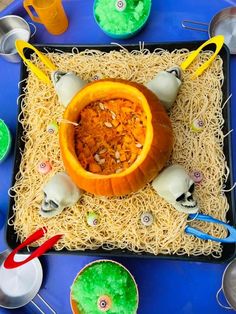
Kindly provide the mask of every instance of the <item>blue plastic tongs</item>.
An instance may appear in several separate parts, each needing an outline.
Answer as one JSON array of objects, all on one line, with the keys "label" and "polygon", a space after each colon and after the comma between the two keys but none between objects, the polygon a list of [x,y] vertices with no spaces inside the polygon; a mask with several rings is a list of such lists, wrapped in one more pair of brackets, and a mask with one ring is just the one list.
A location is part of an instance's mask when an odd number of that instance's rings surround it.
[{"label": "blue plastic tongs", "polygon": [[228,229],[229,235],[225,238],[218,238],[210,235],[192,227],[188,225],[185,228],[185,232],[190,235],[193,235],[201,239],[206,240],[211,240],[216,242],[229,243],[236,243],[236,229],[232,226],[219,220],[207,215],[199,214],[189,214],[188,218],[192,220],[198,220],[207,222],[214,223],[221,225]]}]

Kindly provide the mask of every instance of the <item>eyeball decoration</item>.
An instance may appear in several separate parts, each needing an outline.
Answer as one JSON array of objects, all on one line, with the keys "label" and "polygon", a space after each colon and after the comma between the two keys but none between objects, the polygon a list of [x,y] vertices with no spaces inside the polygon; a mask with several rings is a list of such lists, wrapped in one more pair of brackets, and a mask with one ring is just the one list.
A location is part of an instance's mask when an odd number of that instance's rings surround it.
[{"label": "eyeball decoration", "polygon": [[199,132],[203,131],[204,125],[204,121],[201,119],[194,119],[191,124],[191,128],[193,132]]},{"label": "eyeball decoration", "polygon": [[203,175],[200,171],[196,170],[194,172],[193,170],[190,174],[191,179],[192,178],[195,183],[200,183],[203,179]]},{"label": "eyeball decoration", "polygon": [[46,174],[50,172],[52,169],[52,167],[49,161],[42,161],[38,166],[38,172],[42,174]]},{"label": "eyeball decoration", "polygon": [[97,226],[98,222],[98,215],[94,212],[89,212],[87,215],[87,221],[88,225],[92,226],[93,227]]},{"label": "eyeball decoration", "polygon": [[126,1],[124,0],[117,0],[116,3],[116,9],[121,12],[125,10],[127,5]]},{"label": "eyeball decoration", "polygon": [[98,73],[94,75],[92,79],[92,81],[97,81],[103,78],[104,77],[100,74],[102,73]]},{"label": "eyeball decoration", "polygon": [[58,132],[58,125],[56,121],[53,121],[49,123],[47,127],[47,132],[51,134],[57,134]]},{"label": "eyeball decoration", "polygon": [[140,220],[141,218],[141,223],[145,226],[151,226],[153,223],[154,219],[152,214],[147,212],[142,214]]},{"label": "eyeball decoration", "polygon": [[111,307],[112,303],[110,297],[106,295],[102,295],[104,296],[100,296],[97,302],[98,309],[103,312],[104,312],[108,311]]}]

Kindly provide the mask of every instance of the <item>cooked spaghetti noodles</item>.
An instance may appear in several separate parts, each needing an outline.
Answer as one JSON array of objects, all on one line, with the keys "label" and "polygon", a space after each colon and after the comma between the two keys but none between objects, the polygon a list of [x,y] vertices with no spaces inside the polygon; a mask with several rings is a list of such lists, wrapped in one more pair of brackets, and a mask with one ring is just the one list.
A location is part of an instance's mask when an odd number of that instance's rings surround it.
[{"label": "cooked spaghetti noodles", "polygon": [[[155,254],[165,254],[212,255],[217,257],[221,256],[222,248],[220,244],[212,241],[204,241],[185,234],[184,229],[187,223],[187,215],[179,212],[157,195],[149,184],[136,193],[123,197],[98,197],[85,192],[77,204],[71,208],[67,208],[59,215],[49,219],[45,219],[39,215],[39,210],[43,197],[42,187],[56,172],[64,170],[60,154],[58,135],[47,132],[47,126],[52,120],[56,121],[63,116],[64,107],[59,104],[53,85],[46,85],[30,72],[22,100],[22,113],[18,118],[24,129],[23,137],[25,147],[14,187],[15,196],[14,217],[8,222],[13,224],[20,239],[24,239],[40,227],[47,226],[47,238],[62,232],[64,236],[56,245],[56,250],[66,249],[73,250],[96,249],[100,247],[110,250],[114,248],[126,249],[136,252],[149,252]],[[229,206],[226,198],[222,191],[229,172],[223,151],[223,144],[224,136],[221,129],[224,123],[222,112],[222,96],[221,87],[224,79],[221,58],[217,57],[211,66],[199,78],[192,80],[190,76],[200,64],[208,59],[212,52],[202,52],[198,58],[190,68],[183,73],[183,83],[177,99],[170,113],[174,134],[174,148],[170,163],[178,163],[184,166],[188,171],[199,170],[205,175],[203,181],[196,186],[196,196],[202,213],[211,215],[224,221]],[[106,53],[94,50],[79,51],[75,49],[70,53],[47,53],[47,55],[61,71],[73,71],[83,79],[91,81],[96,78],[120,78],[144,83],[153,78],[158,71],[166,69],[174,65],[180,65],[188,55],[188,49],[175,50],[171,53],[158,48],[152,53],[143,47],[138,51],[129,52],[125,49]],[[195,221],[190,224],[217,237],[224,237],[227,233],[221,226]],[[51,162],[53,170],[44,176],[37,171],[37,165],[45,159]],[[151,212],[154,218],[154,223],[148,227],[141,224],[140,217],[143,212]],[[203,119],[204,127],[201,132],[193,132],[190,126],[193,120],[199,118]],[[97,213],[98,223],[95,227],[88,226],[86,217],[88,212]],[[32,60],[37,66],[44,68],[35,55]]]}]

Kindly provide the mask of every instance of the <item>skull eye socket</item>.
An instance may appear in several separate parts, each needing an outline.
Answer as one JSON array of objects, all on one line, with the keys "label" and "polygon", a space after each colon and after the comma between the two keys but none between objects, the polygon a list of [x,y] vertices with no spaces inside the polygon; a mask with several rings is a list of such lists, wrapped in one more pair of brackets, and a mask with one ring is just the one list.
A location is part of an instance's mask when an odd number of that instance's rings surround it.
[{"label": "skull eye socket", "polygon": [[184,193],[182,194],[177,198],[176,199],[177,202],[182,201],[186,200],[185,199],[185,194]]},{"label": "skull eye socket", "polygon": [[193,193],[195,188],[194,182],[190,187],[188,191],[191,193]]},{"label": "skull eye socket", "polygon": [[58,71],[59,72],[56,72],[54,76],[55,82],[56,83],[58,83],[61,78],[62,77],[67,74],[66,72],[62,72]]},{"label": "skull eye socket", "polygon": [[50,203],[49,201],[51,207],[56,209],[60,206],[58,204],[51,200],[50,199]]},{"label": "skull eye socket", "polygon": [[165,71],[173,75],[177,78],[180,79],[181,78],[181,74],[179,69],[177,68],[173,68]]},{"label": "skull eye socket", "polygon": [[177,77],[178,77],[178,73],[177,70],[174,69],[174,70],[167,71],[167,72],[176,76]]}]

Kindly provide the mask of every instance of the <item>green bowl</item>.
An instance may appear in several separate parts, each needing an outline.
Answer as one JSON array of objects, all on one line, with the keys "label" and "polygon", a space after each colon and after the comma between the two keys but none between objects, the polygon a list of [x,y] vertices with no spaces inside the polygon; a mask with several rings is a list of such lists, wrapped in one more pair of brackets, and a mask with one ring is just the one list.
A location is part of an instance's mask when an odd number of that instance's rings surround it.
[{"label": "green bowl", "polygon": [[[149,9],[147,14],[141,25],[138,25],[137,28],[130,32],[118,33],[113,33],[109,31],[108,31],[101,26],[99,21],[95,13],[95,9],[97,5],[97,3],[101,0],[95,0],[94,3],[93,8],[93,12],[94,18],[96,23],[103,32],[107,35],[112,38],[119,39],[126,39],[130,38],[134,36],[143,29],[143,28],[147,23],[148,19],[150,15],[152,3],[152,0],[146,0],[144,1],[149,2]],[[122,14],[122,12],[119,12],[119,14]],[[130,0],[126,0],[127,2]]]},{"label": "green bowl", "polygon": [[0,121],[0,163],[4,161],[8,155],[10,151],[12,141],[10,132],[7,126],[1,118]]},{"label": "green bowl", "polygon": [[[77,275],[71,287],[70,298],[71,307],[73,314],[92,313],[102,313],[110,312],[115,313],[114,309],[120,310],[123,314],[126,307],[127,313],[132,314],[137,313],[139,299],[139,295],[137,285],[133,276],[124,266],[117,262],[110,260],[98,260],[86,265]],[[103,312],[98,306],[99,296],[103,297],[109,296],[110,301],[110,305],[114,305],[114,307]]]}]

